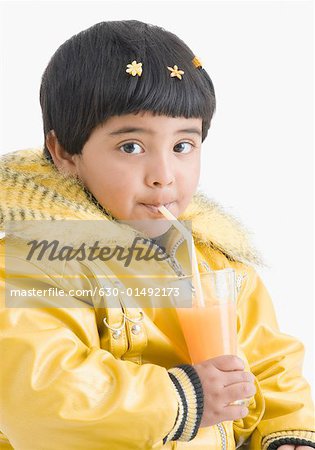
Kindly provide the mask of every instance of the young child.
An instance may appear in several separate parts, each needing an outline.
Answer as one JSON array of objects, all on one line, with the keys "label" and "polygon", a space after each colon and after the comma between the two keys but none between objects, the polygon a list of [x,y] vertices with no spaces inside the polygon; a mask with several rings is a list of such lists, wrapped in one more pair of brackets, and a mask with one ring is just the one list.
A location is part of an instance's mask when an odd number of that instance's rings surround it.
[{"label": "young child", "polygon": [[[206,138],[215,109],[215,94],[212,82],[201,62],[177,36],[159,27],[133,20],[101,22],[66,41],[54,54],[43,75],[40,93],[45,139],[44,149],[28,149],[5,155],[1,160],[1,225],[7,236],[1,240],[0,397],[0,448],[28,450],[217,449],[286,450],[315,448],[314,415],[309,383],[302,377],[303,344],[279,330],[271,299],[255,268],[261,260],[250,244],[243,227],[217,204],[197,190],[200,169],[201,145]],[[240,281],[237,302],[238,355],[222,355],[192,366],[175,309],[156,302],[147,294],[141,304],[135,290],[158,286],[158,277],[183,277],[192,273],[184,237],[166,221],[156,207],[163,204],[177,219],[191,222],[200,272],[233,267]],[[96,243],[91,259],[82,256],[86,248],[81,246],[81,258],[53,258],[43,261],[26,257],[27,242],[33,236],[45,238],[58,223],[64,225],[57,242]],[[150,238],[136,243],[144,250],[161,250],[164,257],[129,261],[117,258],[96,258],[102,246],[129,245],[140,231],[129,225],[137,222],[159,224],[155,230],[145,229]],[[121,292],[111,305],[103,290],[117,285]],[[249,396],[248,407],[230,403]],[[64,290],[65,297],[51,296],[54,289]],[[14,299],[11,288],[26,294]],[[122,295],[129,287],[130,297]]]}]

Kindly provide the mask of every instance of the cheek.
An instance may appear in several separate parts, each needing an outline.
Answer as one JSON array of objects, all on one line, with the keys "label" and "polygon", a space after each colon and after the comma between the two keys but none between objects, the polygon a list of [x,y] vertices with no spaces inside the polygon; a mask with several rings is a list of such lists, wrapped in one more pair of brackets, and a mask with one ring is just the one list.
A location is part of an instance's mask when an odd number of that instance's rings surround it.
[{"label": "cheek", "polygon": [[181,184],[182,192],[185,192],[187,196],[188,195],[192,195],[195,191],[198,185],[200,174],[200,163],[199,159],[195,159],[188,167],[187,166],[185,172],[181,174]]},{"label": "cheek", "polygon": [[85,164],[85,166],[81,168],[80,175],[84,183],[95,196],[95,193],[107,189],[111,186],[112,182],[112,171],[109,171],[106,167],[106,165],[99,162],[99,164]]},{"label": "cheek", "polygon": [[[111,165],[107,163],[90,166],[85,168],[84,173],[81,174],[84,183],[89,190],[102,205],[112,210],[116,210],[118,206],[122,208],[128,199],[133,197],[133,193],[136,193],[135,179],[136,179],[132,171],[122,170],[120,166],[115,167],[112,163]],[[125,198],[125,202],[121,200]]]}]

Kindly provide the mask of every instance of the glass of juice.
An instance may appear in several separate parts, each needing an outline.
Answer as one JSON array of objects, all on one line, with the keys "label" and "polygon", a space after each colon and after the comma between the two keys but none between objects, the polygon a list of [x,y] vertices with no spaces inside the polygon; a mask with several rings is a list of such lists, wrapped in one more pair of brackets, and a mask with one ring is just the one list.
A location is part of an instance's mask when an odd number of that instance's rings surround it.
[{"label": "glass of juice", "polygon": [[[200,273],[200,280],[203,297],[203,306],[197,295],[194,286],[194,281],[192,277],[184,277],[181,279],[182,285],[179,289],[180,294],[175,300],[174,304],[190,356],[192,364],[196,364],[209,359],[222,355],[237,355],[237,322],[236,299],[236,274],[234,269],[230,268]],[[239,400],[231,404],[248,404],[248,400]]]},{"label": "glass of juice", "polygon": [[[190,276],[190,283],[186,284],[186,291],[185,302],[180,303],[180,297],[176,302],[176,309],[178,317],[185,339],[191,359],[192,364],[196,364],[216,356],[237,354],[237,331],[236,326],[237,322],[236,307],[236,281],[235,270],[230,268],[202,273],[200,275],[201,288],[203,293],[204,306],[201,305],[194,288],[193,278]],[[187,292],[188,286],[191,288],[191,293]],[[186,301],[190,295],[189,301]]]}]

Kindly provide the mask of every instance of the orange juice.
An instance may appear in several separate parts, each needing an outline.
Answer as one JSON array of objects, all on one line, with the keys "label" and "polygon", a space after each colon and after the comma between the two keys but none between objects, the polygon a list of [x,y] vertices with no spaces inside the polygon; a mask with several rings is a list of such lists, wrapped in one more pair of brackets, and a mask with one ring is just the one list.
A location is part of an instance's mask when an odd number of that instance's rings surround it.
[{"label": "orange juice", "polygon": [[233,354],[237,353],[236,304],[232,301],[225,301],[223,302],[213,303],[209,306],[202,307],[194,306],[190,308],[177,308],[177,313],[191,358],[193,364],[199,363],[207,359],[222,355]]}]

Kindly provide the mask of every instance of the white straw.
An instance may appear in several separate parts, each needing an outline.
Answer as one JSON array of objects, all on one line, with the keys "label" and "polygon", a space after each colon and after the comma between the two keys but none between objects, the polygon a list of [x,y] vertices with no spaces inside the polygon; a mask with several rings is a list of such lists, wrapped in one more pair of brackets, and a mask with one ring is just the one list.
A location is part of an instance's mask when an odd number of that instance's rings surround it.
[{"label": "white straw", "polygon": [[193,238],[192,239],[192,246],[189,245],[190,237],[191,237],[189,232],[172,214],[165,206],[158,207],[159,211],[163,214],[165,218],[169,220],[174,221],[174,226],[182,233],[186,240],[189,253],[190,260],[192,265],[193,278],[194,282],[194,286],[196,290],[196,295],[201,307],[205,307],[205,305],[201,285],[200,276],[198,268],[198,264],[195,250]]}]

